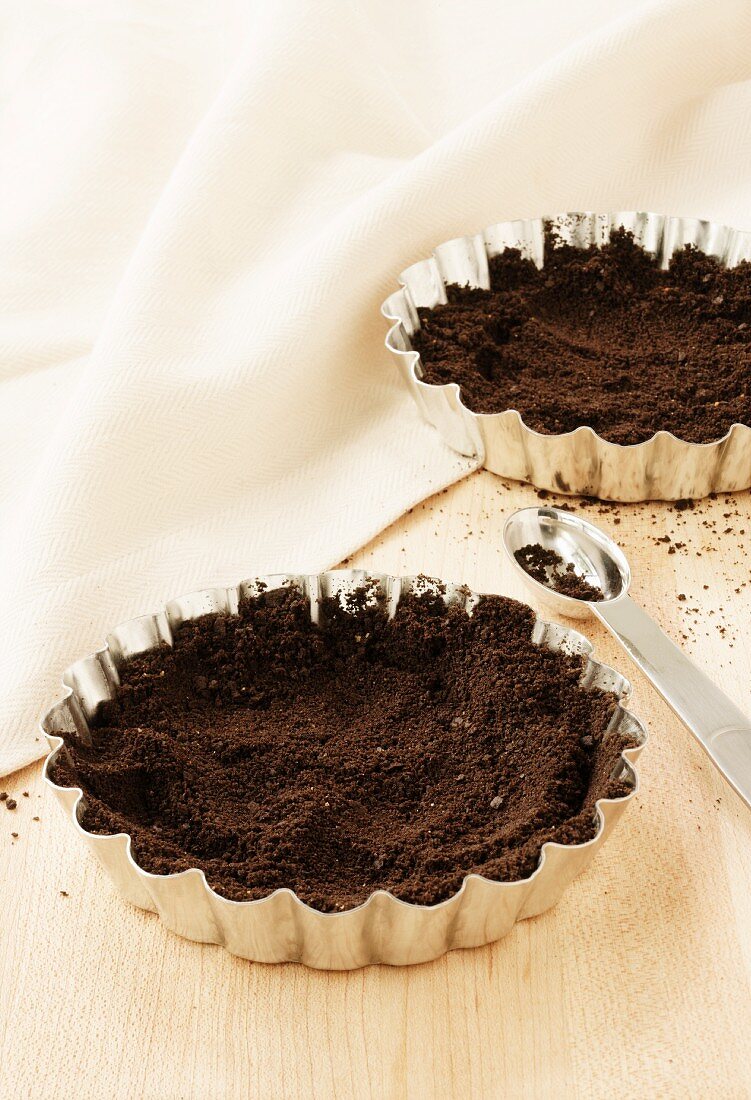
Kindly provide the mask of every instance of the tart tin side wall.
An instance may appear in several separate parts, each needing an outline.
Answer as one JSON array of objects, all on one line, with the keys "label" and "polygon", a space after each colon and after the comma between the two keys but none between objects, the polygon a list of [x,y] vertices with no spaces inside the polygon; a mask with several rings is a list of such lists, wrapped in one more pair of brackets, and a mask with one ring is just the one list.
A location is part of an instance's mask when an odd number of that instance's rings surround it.
[{"label": "tart tin side wall", "polygon": [[408,268],[398,277],[402,287],[384,302],[380,311],[392,325],[385,340],[424,419],[434,426],[448,445],[463,455],[478,457],[486,468],[499,475],[559,493],[591,496],[623,502],[659,499],[701,498],[712,492],[741,490],[751,486],[751,426],[735,424],[722,439],[706,444],[689,443],[664,430],[643,443],[627,446],[607,442],[587,425],[560,435],[543,435],[529,428],[515,409],[493,414],[475,414],[463,404],[458,384],[441,385],[423,383],[419,354],[412,350],[410,338],[419,326],[418,307],[429,308],[447,302],[446,285],[453,284],[489,288],[489,259],[508,248],[516,248],[542,268],[545,224],[550,221],[561,238],[576,247],[603,246],[616,228],[630,229],[638,243],[658,257],[665,268],[674,252],[691,243],[729,267],[751,259],[751,234],[706,221],[653,214],[623,211],[610,214],[570,213],[544,218],[499,223],[476,235],[454,239],[437,247],[431,257]]},{"label": "tart tin side wall", "polygon": [[[595,806],[599,825],[595,838],[581,845],[544,844],[538,869],[527,879],[508,883],[494,882],[477,875],[467,875],[459,892],[437,906],[422,906],[404,902],[385,891],[376,891],[362,906],[339,913],[322,913],[307,906],[290,889],[280,889],[260,901],[234,902],[220,896],[208,885],[204,873],[196,868],[172,875],[156,875],[145,871],[133,859],[129,835],[95,835],[81,827],[85,798],[80,788],[61,788],[50,779],[50,767],[60,752],[66,752],[62,733],[89,740],[89,723],[101,701],[112,696],[119,682],[118,669],[128,657],[172,642],[172,631],[183,621],[213,612],[234,614],[243,595],[257,593],[261,583],[272,589],[292,584],[308,593],[314,618],[320,597],[348,592],[374,579],[373,599],[383,599],[392,615],[402,592],[438,590],[439,582],[413,577],[398,578],[351,569],[308,576],[282,574],[246,581],[234,588],[206,590],[169,602],[163,611],[121,624],[108,636],[105,648],[71,665],[62,677],[68,693],[45,714],[41,726],[51,750],[45,762],[44,776],[70,820],[124,898],[140,908],[157,913],[169,930],[194,941],[219,944],[235,955],[260,962],[300,962],[318,969],[351,969],[374,963],[401,965],[429,961],[452,949],[483,945],[505,936],[516,921],[537,915],[554,905],[571,881],[590,863],[636,792],[639,783],[633,765],[647,737],[642,725],[625,707],[631,686],[618,672],[592,659],[592,643],[575,631],[538,619],[534,641],[555,650],[580,654],[586,659],[582,684],[612,692],[620,701],[608,733],[626,732],[635,740],[637,746],[622,753],[617,776],[631,783],[632,791],[622,799],[599,799]],[[479,597],[460,586],[446,585],[445,600],[458,601],[470,611]]]}]

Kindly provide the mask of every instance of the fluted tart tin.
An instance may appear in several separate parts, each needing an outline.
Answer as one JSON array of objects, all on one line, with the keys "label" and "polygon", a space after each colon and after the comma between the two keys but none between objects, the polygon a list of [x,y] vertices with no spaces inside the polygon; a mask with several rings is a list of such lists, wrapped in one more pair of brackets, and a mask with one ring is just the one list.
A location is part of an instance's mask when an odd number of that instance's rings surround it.
[{"label": "fluted tart tin", "polygon": [[103,701],[113,697],[119,683],[118,670],[129,657],[170,644],[181,623],[210,613],[235,614],[243,597],[292,585],[305,593],[315,622],[320,600],[330,595],[343,598],[368,583],[372,599],[382,601],[392,617],[402,594],[430,589],[471,611],[480,597],[463,587],[415,577],[398,577],[353,569],[310,575],[282,574],[255,578],[232,587],[207,589],[169,602],[162,611],[125,622],[110,632],[103,648],[71,665],[64,674],[65,695],[42,718],[41,727],[50,747],[43,774],[71,822],[127,901],[157,914],[170,930],[190,940],[221,945],[234,955],[262,962],[301,962],[313,968],[347,970],[375,963],[401,965],[429,961],[452,949],[478,946],[502,938],[517,921],[542,913],[556,903],[567,886],[592,860],[638,789],[634,763],[647,737],[640,721],[625,708],[631,688],[624,676],[593,658],[591,642],[575,631],[537,619],[532,638],[537,645],[584,657],[583,687],[611,692],[618,702],[605,736],[624,736],[634,745],[621,752],[612,778],[626,783],[628,794],[596,801],[597,832],[591,840],[578,844],[545,843],[535,872],[519,881],[501,882],[470,873],[453,896],[436,905],[406,903],[385,890],[376,890],[363,905],[339,912],[321,912],[303,903],[291,889],[278,889],[260,900],[232,901],[214,891],[198,867],[170,875],[146,872],[133,857],[129,834],[95,835],[81,825],[86,800],[81,788],[58,786],[49,775],[55,760],[66,749],[62,733],[90,742],[89,724]]},{"label": "fluted tart tin", "polygon": [[606,441],[586,424],[563,434],[544,434],[530,429],[515,409],[494,413],[475,413],[465,406],[457,383],[438,385],[424,382],[419,354],[412,349],[411,337],[420,326],[418,307],[432,308],[447,301],[446,286],[452,284],[489,289],[489,259],[512,247],[542,268],[546,225],[550,225],[559,239],[577,248],[605,245],[614,231],[623,228],[633,233],[635,241],[667,267],[673,254],[690,243],[730,268],[751,259],[751,234],[703,220],[640,212],[621,211],[613,213],[571,213],[496,224],[477,234],[439,244],[430,258],[411,265],[398,276],[401,287],[382,303],[382,314],[391,323],[385,341],[424,419],[435,427],[447,444],[462,455],[473,456],[491,472],[558,493],[582,495],[623,502],[662,499],[701,498],[711,493],[739,490],[751,487],[751,426],[735,423],[722,438],[706,443],[691,443],[663,429],[644,442],[625,445]]}]

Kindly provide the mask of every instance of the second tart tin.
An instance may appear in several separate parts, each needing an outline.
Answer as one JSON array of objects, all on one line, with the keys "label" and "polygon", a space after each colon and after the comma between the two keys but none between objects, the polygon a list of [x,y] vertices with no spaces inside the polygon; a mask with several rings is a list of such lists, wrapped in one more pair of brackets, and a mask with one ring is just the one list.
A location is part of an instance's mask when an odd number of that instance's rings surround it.
[{"label": "second tart tin", "polygon": [[402,965],[428,961],[454,949],[483,945],[507,935],[516,921],[541,914],[555,904],[571,881],[590,864],[638,789],[638,777],[633,765],[647,737],[643,725],[625,708],[631,685],[621,674],[594,659],[592,645],[581,633],[538,619],[532,637],[537,644],[585,658],[582,685],[611,692],[619,702],[605,736],[629,735],[635,746],[622,752],[612,778],[624,781],[632,788],[624,797],[596,801],[597,833],[583,844],[545,843],[536,870],[527,878],[510,882],[492,881],[478,874],[467,874],[459,891],[442,903],[426,906],[401,901],[385,890],[376,890],[362,905],[342,912],[323,913],[307,905],[290,889],[278,889],[262,900],[232,901],[214,892],[198,867],[166,876],[147,872],[133,858],[129,834],[95,835],[81,825],[86,799],[80,788],[58,786],[49,775],[57,754],[66,751],[63,736],[90,739],[89,724],[101,702],[113,696],[119,683],[118,669],[129,657],[172,643],[173,633],[184,622],[209,613],[236,614],[242,597],[292,584],[307,594],[314,619],[321,598],[345,594],[373,580],[373,599],[382,599],[392,616],[402,593],[431,589],[471,610],[480,597],[462,586],[442,584],[422,577],[399,577],[356,570],[341,570],[312,575],[282,574],[255,578],[229,588],[211,588],[169,602],[162,611],[125,622],[109,633],[104,648],[72,664],[63,675],[65,694],[45,715],[40,725],[50,747],[43,774],[76,831],[108,873],[120,895],[137,907],[157,913],[169,930],[196,942],[220,944],[237,956],[262,962],[300,962],[317,969],[347,970],[375,963]]},{"label": "second tart tin", "polygon": [[419,326],[418,307],[430,308],[446,302],[446,284],[490,287],[488,260],[508,248],[520,248],[522,255],[543,267],[545,227],[549,223],[562,241],[581,248],[605,245],[614,229],[626,228],[645,250],[657,256],[666,268],[673,253],[690,243],[730,267],[751,259],[751,234],[706,221],[641,212],[623,211],[612,213],[572,213],[496,224],[473,236],[457,238],[438,246],[431,257],[406,268],[399,277],[401,288],[384,301],[381,312],[391,324],[385,342],[425,420],[432,424],[455,451],[478,458],[489,471],[557,493],[583,495],[624,502],[660,499],[701,498],[711,493],[739,490],[751,487],[751,426],[735,423],[722,439],[702,444],[687,442],[664,430],[644,442],[630,446],[608,442],[586,425],[564,434],[541,434],[529,428],[515,409],[489,414],[474,413],[464,405],[458,384],[433,385],[423,382],[419,354],[412,350],[410,338]]}]

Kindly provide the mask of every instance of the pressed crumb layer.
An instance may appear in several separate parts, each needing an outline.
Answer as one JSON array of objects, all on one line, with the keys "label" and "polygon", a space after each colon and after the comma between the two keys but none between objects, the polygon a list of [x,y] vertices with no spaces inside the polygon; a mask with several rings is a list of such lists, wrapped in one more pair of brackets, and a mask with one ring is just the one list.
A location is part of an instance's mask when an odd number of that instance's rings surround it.
[{"label": "pressed crumb layer", "polygon": [[116,697],[102,706],[93,725],[91,747],[69,734],[51,776],[58,784],[83,788],[86,806],[81,825],[95,833],[129,832],[135,860],[146,870],[160,874],[201,867],[213,889],[233,900],[257,899],[286,886],[311,905],[327,912],[357,905],[380,887],[407,901],[430,904],[451,896],[471,871],[498,880],[515,880],[534,871],[544,842],[582,843],[596,834],[595,799],[623,796],[629,788],[615,778],[622,749],[634,743],[609,727],[618,703],[612,694],[581,686],[582,660],[533,644],[534,614],[527,606],[502,597],[484,597],[471,615],[430,591],[403,597],[392,621],[365,587],[344,601],[323,600],[318,625],[311,623],[307,598],[291,586],[243,600],[237,616],[212,615],[183,624],[175,633],[174,644],[127,661]]},{"label": "pressed crumb layer", "polygon": [[435,384],[459,383],[464,403],[476,413],[494,413],[517,409],[527,426],[542,434],[559,434],[587,424],[609,442],[637,445],[664,429],[689,442],[704,443],[719,439],[736,423],[751,425],[751,265],[747,261],[730,270],[690,245],[674,255],[666,271],[623,230],[615,231],[606,247],[580,249],[561,244],[549,228],[546,236],[544,266],[540,269],[513,248],[490,260],[491,290],[448,286],[448,304],[418,310],[421,326],[412,336],[412,345],[420,354],[424,381]]}]

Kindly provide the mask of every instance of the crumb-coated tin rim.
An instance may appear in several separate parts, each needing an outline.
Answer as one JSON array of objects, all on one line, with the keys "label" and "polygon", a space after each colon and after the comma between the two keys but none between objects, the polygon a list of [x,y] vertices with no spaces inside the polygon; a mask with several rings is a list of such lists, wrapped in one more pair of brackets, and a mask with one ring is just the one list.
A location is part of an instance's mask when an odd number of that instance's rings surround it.
[{"label": "crumb-coated tin rim", "polygon": [[430,589],[471,610],[480,597],[464,587],[421,577],[398,577],[361,570],[341,570],[312,575],[278,574],[245,581],[234,587],[206,589],[169,602],[161,612],[127,621],[110,633],[103,648],[71,665],[62,676],[67,693],[47,711],[40,724],[50,747],[42,773],[76,828],[107,871],[121,894],[135,905],[158,913],[168,928],[189,939],[220,944],[240,957],[269,962],[298,961],[321,969],[350,969],[374,963],[400,965],[430,960],[451,949],[482,945],[504,936],[517,920],[540,913],[554,905],[569,882],[588,864],[639,787],[634,763],[647,738],[643,725],[625,706],[631,689],[626,677],[592,658],[593,645],[579,632],[537,618],[533,640],[552,649],[582,655],[586,662],[582,678],[585,688],[599,687],[614,694],[618,704],[607,733],[629,732],[635,746],[620,752],[619,774],[632,785],[629,793],[618,799],[598,799],[595,805],[598,827],[594,837],[580,844],[545,843],[536,870],[525,879],[501,883],[477,874],[467,874],[455,895],[431,906],[403,901],[386,890],[376,890],[359,906],[339,912],[321,912],[304,903],[290,888],[279,888],[260,900],[232,901],[214,891],[198,867],[162,876],[143,870],[133,858],[129,833],[92,834],[79,823],[85,797],[80,787],[60,787],[50,777],[50,767],[64,747],[63,732],[85,738],[89,735],[88,722],[103,699],[111,697],[119,682],[117,668],[129,657],[172,642],[172,632],[182,622],[212,612],[235,614],[241,599],[265,585],[269,590],[292,584],[306,592],[314,619],[320,597],[348,592],[369,580],[375,582],[374,597],[383,598],[391,615],[402,593]]},{"label": "crumb-coated tin rim", "polygon": [[672,253],[690,243],[730,267],[751,259],[751,233],[699,219],[667,216],[648,212],[621,211],[612,213],[574,212],[532,219],[498,223],[474,235],[453,239],[438,246],[430,257],[403,270],[398,278],[402,288],[387,297],[380,310],[391,324],[385,340],[424,418],[461,454],[476,456],[491,472],[559,493],[583,495],[624,502],[657,499],[701,498],[712,492],[741,490],[751,486],[751,426],[735,422],[721,438],[705,443],[690,443],[663,429],[639,444],[617,444],[604,439],[590,426],[582,425],[566,433],[544,434],[529,427],[515,408],[496,413],[475,413],[463,403],[460,386],[453,382],[440,385],[423,382],[419,353],[412,350],[410,337],[419,326],[418,307],[431,308],[446,301],[446,285],[455,284],[489,288],[489,260],[508,248],[518,248],[539,267],[543,265],[545,225],[551,223],[560,238],[575,247],[603,246],[615,229],[624,228],[666,268]]}]

